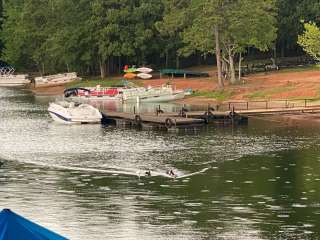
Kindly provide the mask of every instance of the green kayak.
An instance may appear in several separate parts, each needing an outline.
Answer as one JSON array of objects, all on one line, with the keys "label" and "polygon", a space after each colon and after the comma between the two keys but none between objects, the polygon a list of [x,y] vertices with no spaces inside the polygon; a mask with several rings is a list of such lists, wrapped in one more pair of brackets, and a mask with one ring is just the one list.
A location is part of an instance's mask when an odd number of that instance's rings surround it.
[{"label": "green kayak", "polygon": [[137,68],[129,68],[126,70],[123,71],[126,73],[132,73],[137,72]]}]

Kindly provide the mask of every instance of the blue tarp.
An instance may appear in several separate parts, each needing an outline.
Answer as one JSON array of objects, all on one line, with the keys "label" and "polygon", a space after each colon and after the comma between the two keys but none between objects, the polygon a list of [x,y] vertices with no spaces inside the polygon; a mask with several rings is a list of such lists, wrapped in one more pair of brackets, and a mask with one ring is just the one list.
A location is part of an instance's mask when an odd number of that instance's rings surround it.
[{"label": "blue tarp", "polygon": [[53,232],[22,217],[8,209],[5,209],[0,212],[0,240],[63,240],[68,239]]}]

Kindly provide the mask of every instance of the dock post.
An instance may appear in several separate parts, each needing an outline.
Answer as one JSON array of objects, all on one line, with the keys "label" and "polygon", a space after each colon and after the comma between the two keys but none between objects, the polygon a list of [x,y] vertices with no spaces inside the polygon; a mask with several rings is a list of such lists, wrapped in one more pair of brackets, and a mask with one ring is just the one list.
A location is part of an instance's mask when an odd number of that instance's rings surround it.
[{"label": "dock post", "polygon": [[136,107],[134,105],[134,109],[132,110],[134,110],[134,114],[136,114]]},{"label": "dock post", "polygon": [[305,99],[305,109],[307,106],[307,99]]},{"label": "dock post", "polygon": [[246,104],[247,106],[247,110],[249,110],[249,102],[248,100]]}]

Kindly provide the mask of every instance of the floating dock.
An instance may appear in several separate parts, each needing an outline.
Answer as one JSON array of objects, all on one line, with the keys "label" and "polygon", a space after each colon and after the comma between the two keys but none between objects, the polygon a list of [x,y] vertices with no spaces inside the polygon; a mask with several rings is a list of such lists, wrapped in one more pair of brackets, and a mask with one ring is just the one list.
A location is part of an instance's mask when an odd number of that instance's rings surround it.
[{"label": "floating dock", "polygon": [[155,113],[136,113],[114,112],[103,112],[104,122],[109,124],[113,124],[117,126],[128,127],[139,127],[145,129],[173,130],[182,129],[191,129],[198,128],[204,126],[208,124],[214,124],[225,125],[247,123],[247,117],[240,116],[231,111],[220,112],[214,111],[205,111],[189,112],[185,111],[175,112],[164,112],[160,110]]},{"label": "floating dock", "polygon": [[210,124],[226,126],[230,126],[247,124],[249,117],[271,115],[279,115],[294,114],[298,115],[305,114],[320,113],[320,106],[308,106],[304,107],[279,108],[247,109],[234,111],[234,109],[225,111],[216,111],[213,109],[208,107],[207,111],[188,111],[183,108],[178,112],[163,112],[160,108],[154,113],[132,113],[107,111],[103,112],[104,119],[104,123],[113,124],[119,127],[133,127],[145,129],[171,130],[188,129],[195,129]]}]

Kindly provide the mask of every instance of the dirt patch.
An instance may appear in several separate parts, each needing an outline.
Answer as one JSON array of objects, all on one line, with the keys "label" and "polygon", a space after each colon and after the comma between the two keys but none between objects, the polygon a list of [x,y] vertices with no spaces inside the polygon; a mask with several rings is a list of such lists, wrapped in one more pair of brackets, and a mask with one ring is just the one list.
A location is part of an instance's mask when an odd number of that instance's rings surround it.
[{"label": "dirt patch", "polygon": [[[274,72],[254,74],[243,78],[241,82],[237,85],[230,85],[226,83],[225,90],[232,92],[232,96],[227,100],[246,100],[269,99],[284,99],[307,98],[316,98],[320,96],[320,71],[316,70],[305,70],[307,71],[287,72]],[[149,80],[143,81],[144,86],[157,86],[170,83],[178,89],[188,89],[190,88],[194,91],[213,91],[218,89],[216,73],[212,70],[210,73],[211,77],[207,78],[166,78],[154,80]],[[195,98],[190,98],[182,102],[189,103],[193,101],[199,102],[199,97]],[[206,103],[210,102],[210,99],[203,98],[200,102]]]}]

